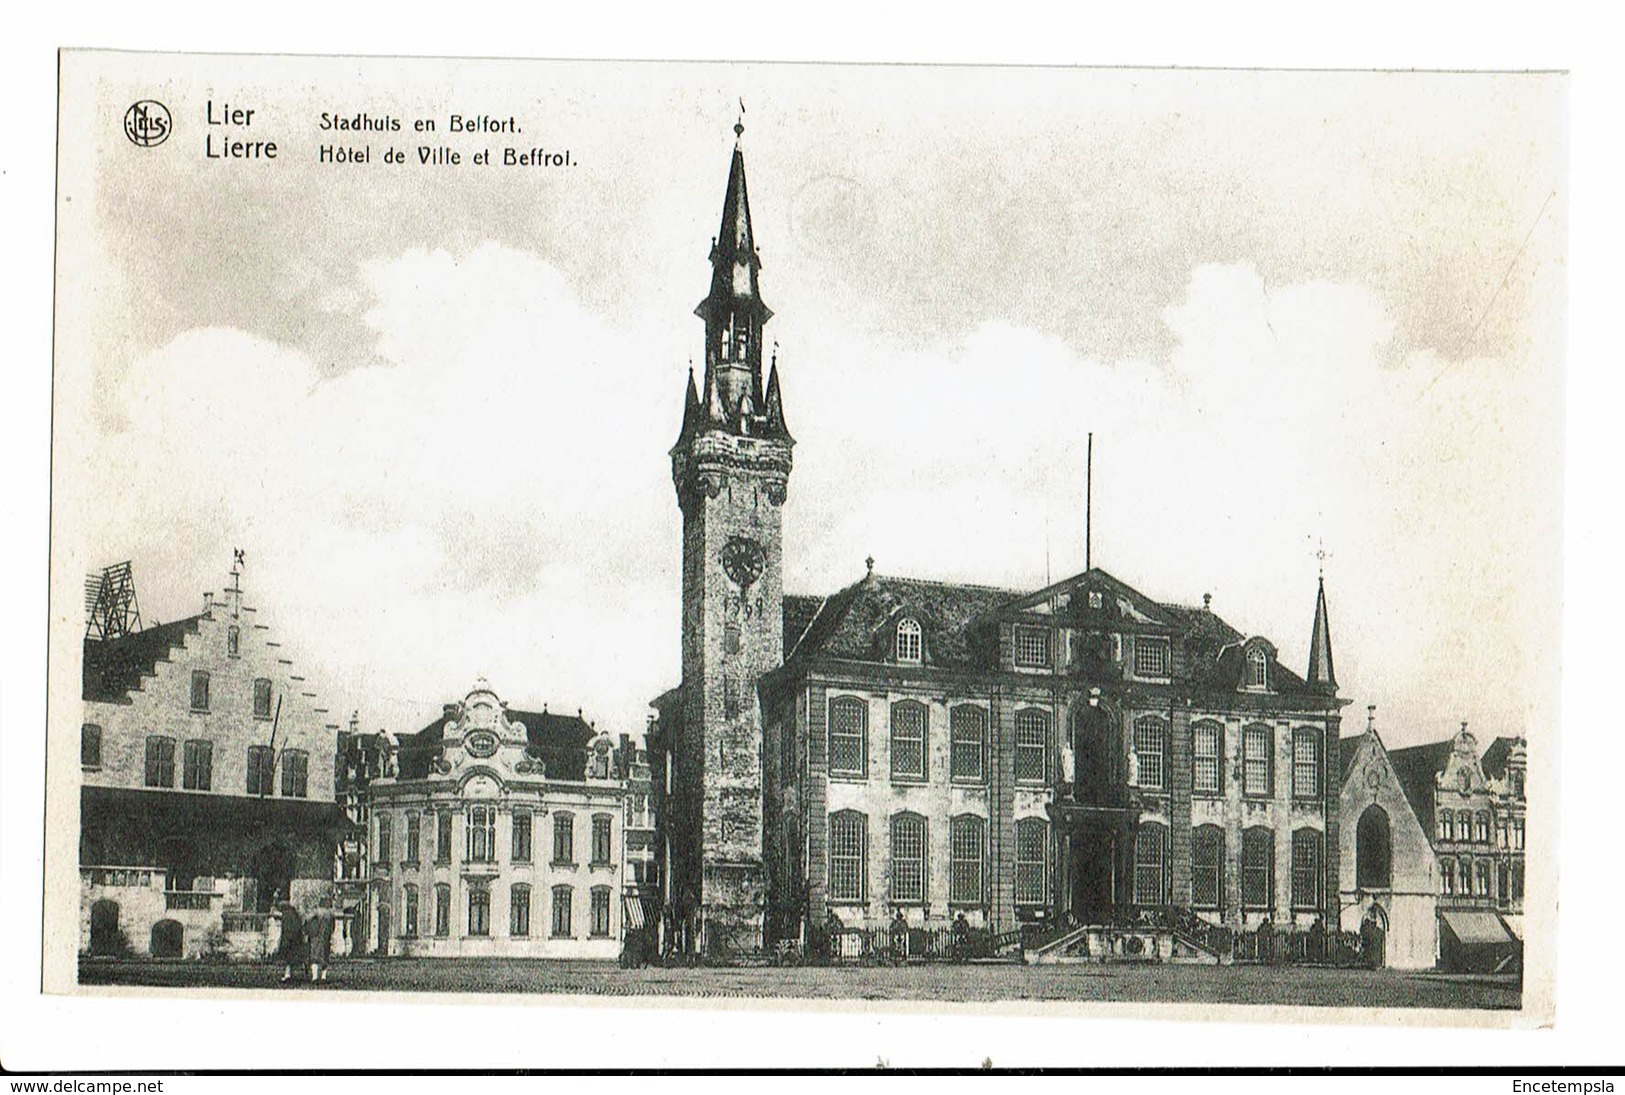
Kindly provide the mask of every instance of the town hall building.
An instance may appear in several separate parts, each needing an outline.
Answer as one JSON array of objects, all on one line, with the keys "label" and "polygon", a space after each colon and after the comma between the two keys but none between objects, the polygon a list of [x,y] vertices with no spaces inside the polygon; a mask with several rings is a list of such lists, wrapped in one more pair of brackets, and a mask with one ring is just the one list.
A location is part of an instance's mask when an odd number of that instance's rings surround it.
[{"label": "town hall building", "polygon": [[1192,918],[1240,930],[1338,925],[1339,709],[1324,581],[1316,598],[1305,674],[1293,670],[1269,638],[1237,632],[1210,605],[1177,605],[1147,595],[1099,567],[1035,591],[868,573],[828,597],[784,594],[782,514],[793,460],[776,360],[763,361],[767,321],[740,143],[735,143],[712,262],[711,289],[696,311],[704,323],[704,380],[689,376],[680,434],[669,455],[682,520],[682,683],[658,699],[649,742],[661,880],[672,943],[687,950],[722,954],[806,938],[809,926],[881,927],[900,915],[912,927],[969,923],[1002,934],[1029,923],[1112,924],[1153,916]]}]

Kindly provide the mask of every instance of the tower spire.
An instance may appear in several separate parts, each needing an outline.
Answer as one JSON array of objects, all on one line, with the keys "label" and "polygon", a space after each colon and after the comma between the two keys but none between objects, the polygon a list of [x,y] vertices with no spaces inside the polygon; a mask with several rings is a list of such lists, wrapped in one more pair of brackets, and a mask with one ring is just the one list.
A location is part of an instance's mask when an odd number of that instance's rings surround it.
[{"label": "tower spire", "polygon": [[1318,580],[1318,590],[1306,682],[1312,689],[1334,694],[1337,689],[1330,636],[1329,619],[1323,571]]}]

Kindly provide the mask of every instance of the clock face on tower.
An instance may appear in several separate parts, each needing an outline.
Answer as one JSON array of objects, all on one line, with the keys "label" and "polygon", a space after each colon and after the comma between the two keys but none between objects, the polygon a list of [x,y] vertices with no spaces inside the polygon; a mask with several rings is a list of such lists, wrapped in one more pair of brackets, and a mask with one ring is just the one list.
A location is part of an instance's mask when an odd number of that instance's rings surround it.
[{"label": "clock face on tower", "polygon": [[721,551],[721,562],[729,578],[742,589],[748,588],[761,574],[765,564],[765,554],[760,544],[749,538],[735,536],[727,542]]}]

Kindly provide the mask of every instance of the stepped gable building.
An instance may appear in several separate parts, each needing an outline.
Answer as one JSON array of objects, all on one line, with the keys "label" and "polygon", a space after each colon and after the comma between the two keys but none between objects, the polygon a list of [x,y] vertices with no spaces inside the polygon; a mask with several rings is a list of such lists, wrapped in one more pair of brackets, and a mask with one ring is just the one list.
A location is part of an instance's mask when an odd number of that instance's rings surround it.
[{"label": "stepped gable building", "polygon": [[1456,969],[1495,968],[1520,951],[1524,877],[1527,752],[1523,738],[1499,737],[1480,758],[1476,739],[1465,722],[1451,739],[1392,751],[1391,757],[1409,802],[1430,835],[1440,880],[1439,912],[1440,958],[1443,965]]},{"label": "stepped gable building", "polygon": [[1403,969],[1431,969],[1438,960],[1439,876],[1427,826],[1417,817],[1389,753],[1376,730],[1373,706],[1365,733],[1340,740],[1339,852],[1341,929],[1357,933],[1376,949],[1367,959],[1371,964]]},{"label": "stepped gable building", "polygon": [[1210,609],[1157,602],[1099,568],[1031,592],[870,573],[827,598],[782,593],[782,515],[792,455],[776,361],[763,381],[763,328],[772,313],[763,302],[740,143],[735,144],[712,261],[711,290],[697,310],[705,326],[703,386],[690,373],[680,434],[669,455],[682,519],[682,684],[659,698],[649,744],[670,944],[711,953],[753,949],[825,924],[831,911],[847,926],[887,924],[899,909],[911,924],[946,925],[959,915],[999,932],[1046,918],[1106,923],[1156,910],[1238,927],[1338,921],[1336,744],[1340,717],[1324,585],[1317,602],[1306,678],[1286,667],[1269,639],[1239,633]]},{"label": "stepped gable building", "polygon": [[434,957],[499,956],[614,959],[620,954],[627,763],[611,737],[595,731],[582,717],[511,709],[483,680],[422,730],[400,738],[394,774],[370,781],[367,790],[371,829],[371,933],[379,953]]},{"label": "stepped gable building", "polygon": [[142,629],[138,618],[107,629],[93,623],[83,644],[81,754],[81,820],[82,950],[94,954],[133,953],[178,957],[213,952],[251,953],[265,944],[265,919],[274,902],[288,900],[308,913],[332,889],[336,848],[348,826],[335,797],[334,764],[339,727],[253,606],[246,603],[236,568],[220,598],[207,594],[201,614]]}]

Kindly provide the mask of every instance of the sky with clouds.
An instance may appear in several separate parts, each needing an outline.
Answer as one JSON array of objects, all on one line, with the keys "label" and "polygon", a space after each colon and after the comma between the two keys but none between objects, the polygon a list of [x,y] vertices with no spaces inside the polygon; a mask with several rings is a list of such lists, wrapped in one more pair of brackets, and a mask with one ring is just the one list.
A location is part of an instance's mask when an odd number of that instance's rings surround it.
[{"label": "sky with clouds", "polygon": [[[1467,718],[1484,737],[1539,730],[1555,688],[1564,222],[1563,86],[1554,77],[764,66],[288,61],[198,59],[194,82],[129,57],[112,66],[82,109],[115,117],[138,92],[165,99],[180,123],[168,150],[135,150],[112,128],[62,178],[88,242],[64,261],[66,314],[84,320],[58,360],[58,406],[83,411],[59,430],[56,528],[77,572],[129,557],[148,619],[191,615],[243,547],[250,595],[336,710],[358,709],[367,728],[414,731],[483,674],[516,706],[583,709],[604,728],[634,731],[678,671],[679,520],[668,465],[688,362],[700,351],[700,300],[741,96],[752,209],[796,460],[786,511],[786,590],[826,594],[860,576],[871,553],[880,572],[1029,588],[1082,569],[1085,436],[1095,433],[1094,561],[1157,599],[1214,605],[1240,631],[1268,635],[1302,671],[1322,540],[1339,679],[1356,712],[1374,702],[1390,745],[1442,737]],[[517,114],[529,144],[572,150],[572,169],[332,167],[314,164],[320,111],[382,115]],[[209,98],[248,104],[285,149],[274,167],[221,164],[196,155]]]}]

